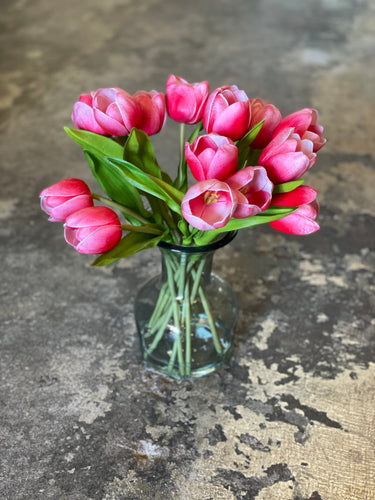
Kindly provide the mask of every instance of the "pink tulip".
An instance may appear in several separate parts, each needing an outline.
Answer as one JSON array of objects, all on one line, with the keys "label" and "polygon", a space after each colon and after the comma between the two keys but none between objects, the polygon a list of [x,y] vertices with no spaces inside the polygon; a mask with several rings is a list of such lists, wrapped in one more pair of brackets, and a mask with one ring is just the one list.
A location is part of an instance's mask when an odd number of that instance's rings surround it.
[{"label": "pink tulip", "polygon": [[238,150],[234,143],[231,139],[221,136],[213,134],[198,136],[191,145],[187,141],[185,145],[185,156],[188,164],[195,179],[199,181],[210,179],[224,180],[237,170],[238,158]]},{"label": "pink tulip", "polygon": [[271,222],[270,225],[278,231],[290,234],[303,235],[310,234],[319,230],[319,226],[315,220],[319,212],[319,206],[316,200],[317,191],[309,186],[299,186],[291,192],[273,195],[271,205],[274,206],[298,207],[293,213],[281,219]]},{"label": "pink tulip", "polygon": [[122,230],[120,222],[115,212],[107,207],[97,206],[95,207],[85,208],[74,213],[67,217],[64,227],[64,234],[66,242],[74,247],[79,253],[88,254],[98,254],[106,252],[115,247],[121,239],[122,235]]},{"label": "pink tulip", "polygon": [[84,94],[80,96],[79,102],[75,103],[73,110],[72,119],[77,128],[88,130],[103,135],[124,136],[128,135],[132,128],[138,126],[141,118],[141,111],[139,106],[135,99],[122,89],[116,88],[103,88],[88,94]]},{"label": "pink tulip", "polygon": [[303,139],[309,139],[313,144],[313,151],[316,152],[326,143],[326,139],[322,137],[323,131],[323,126],[319,125],[318,122],[319,115],[317,110],[308,108],[304,108],[287,116],[283,119],[281,121],[275,131],[276,135],[286,128],[293,127],[295,132]]},{"label": "pink tulip", "polygon": [[167,81],[166,88],[166,103],[169,116],[174,120],[180,123],[193,124],[197,123],[201,120],[205,103],[207,99],[209,90],[209,85],[207,81],[204,81],[196,83],[189,83],[180,77],[174,75],[170,75]]},{"label": "pink tulip", "polygon": [[86,130],[102,135],[109,135],[107,131],[99,125],[95,118],[93,108],[93,97],[96,93],[94,91],[89,94],[82,94],[79,99],[79,101],[74,104],[73,108],[73,112],[71,117],[73,122],[78,129]]},{"label": "pink tulip", "polygon": [[166,112],[164,95],[154,90],[150,91],[151,92],[141,91],[136,92],[133,97],[140,107],[141,113],[141,120],[137,127],[149,135],[153,135],[161,131],[166,121]]},{"label": "pink tulip", "polygon": [[238,89],[238,86],[223,86],[218,88],[210,94],[203,115],[203,126],[207,133],[214,133],[228,137],[234,140],[238,140],[249,130],[250,118],[250,112],[248,98],[245,92]]},{"label": "pink tulip", "polygon": [[69,215],[81,209],[93,206],[93,201],[89,188],[85,182],[79,179],[69,178],[70,179],[65,179],[43,190],[40,194],[41,209],[50,215],[49,221],[53,222],[60,221],[64,222]]},{"label": "pink tulip", "polygon": [[190,187],[183,198],[181,207],[183,216],[189,224],[201,230],[207,230],[216,229],[222,227],[229,221],[232,216],[237,204],[237,197],[234,191],[224,182],[213,179],[201,181]]},{"label": "pink tulip", "polygon": [[93,97],[93,102],[94,116],[99,125],[111,135],[116,136],[127,136],[133,127],[138,127],[141,117],[140,107],[134,98],[129,94],[123,90],[118,88],[104,88],[98,90]]},{"label": "pink tulip", "polygon": [[249,129],[261,121],[264,120],[262,127],[254,141],[252,142],[251,147],[257,149],[263,149],[270,141],[276,128],[280,122],[282,117],[281,112],[278,108],[271,103],[262,101],[263,100],[259,98],[249,100],[250,110],[250,122]]},{"label": "pink tulip", "polygon": [[249,166],[240,170],[227,179],[226,182],[232,189],[237,191],[237,206],[233,214],[234,218],[243,218],[255,215],[267,208],[270,204],[272,196],[273,184],[268,178],[266,170],[262,167],[255,167]]},{"label": "pink tulip", "polygon": [[309,169],[313,166],[316,160],[316,153],[313,152],[313,145],[312,141],[305,139],[301,140],[300,136],[293,132],[293,128],[288,128],[283,130],[278,134],[274,136],[270,143],[266,147],[261,154],[258,161],[259,165],[264,166],[271,181],[275,184],[282,183],[298,179]]}]

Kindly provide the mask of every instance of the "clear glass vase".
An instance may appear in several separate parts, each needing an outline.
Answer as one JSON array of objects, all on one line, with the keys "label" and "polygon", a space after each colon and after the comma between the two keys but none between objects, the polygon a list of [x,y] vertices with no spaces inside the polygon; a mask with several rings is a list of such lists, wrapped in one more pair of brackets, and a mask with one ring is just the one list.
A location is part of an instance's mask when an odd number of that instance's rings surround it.
[{"label": "clear glass vase", "polygon": [[204,246],[183,246],[160,242],[158,246],[161,252],[162,262],[162,271],[160,275],[153,278],[145,284],[138,294],[135,301],[135,317],[145,364],[147,368],[151,368],[176,378],[200,377],[214,371],[230,357],[232,351],[234,330],[238,312],[237,300],[233,290],[226,281],[212,272],[212,262],[215,251],[227,244],[234,238],[236,231],[225,234],[220,240]]}]

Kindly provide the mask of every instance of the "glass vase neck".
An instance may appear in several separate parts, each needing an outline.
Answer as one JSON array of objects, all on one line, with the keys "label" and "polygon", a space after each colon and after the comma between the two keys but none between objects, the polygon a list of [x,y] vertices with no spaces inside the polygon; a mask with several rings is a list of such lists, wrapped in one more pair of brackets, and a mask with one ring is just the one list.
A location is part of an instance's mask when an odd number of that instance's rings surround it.
[{"label": "glass vase neck", "polygon": [[235,237],[238,231],[231,231],[225,233],[213,241],[205,245],[180,245],[163,241],[158,242],[158,247],[164,249],[178,252],[182,252],[187,254],[196,253],[205,253],[214,251],[225,246],[231,242]]}]

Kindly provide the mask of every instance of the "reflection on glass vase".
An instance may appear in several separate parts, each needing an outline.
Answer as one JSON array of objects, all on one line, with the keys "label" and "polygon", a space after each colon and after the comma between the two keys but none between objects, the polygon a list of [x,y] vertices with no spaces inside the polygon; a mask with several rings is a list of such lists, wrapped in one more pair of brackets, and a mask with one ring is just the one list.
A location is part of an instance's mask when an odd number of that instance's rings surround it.
[{"label": "reflection on glass vase", "polygon": [[176,378],[200,377],[212,372],[228,360],[232,352],[234,331],[238,310],[236,298],[233,290],[227,282],[212,272],[212,262],[215,251],[229,243],[236,236],[236,231],[225,234],[220,240],[204,246],[193,247],[176,245],[163,242],[159,242],[162,260],[162,271],[160,275],[153,278],[145,284],[138,294],[135,301],[135,317],[144,360],[146,366]]}]

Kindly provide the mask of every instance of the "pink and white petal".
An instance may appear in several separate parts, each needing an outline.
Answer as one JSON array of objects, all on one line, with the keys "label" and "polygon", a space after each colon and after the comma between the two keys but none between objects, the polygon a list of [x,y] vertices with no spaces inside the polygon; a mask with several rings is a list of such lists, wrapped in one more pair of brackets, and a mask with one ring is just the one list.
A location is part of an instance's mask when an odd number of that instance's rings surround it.
[{"label": "pink and white petal", "polygon": [[296,214],[295,212],[283,218],[269,223],[273,228],[281,232],[298,235],[305,235],[310,234],[316,232],[320,228],[318,224],[313,220],[300,214]]},{"label": "pink and white petal", "polygon": [[92,107],[92,104],[93,98],[91,93],[87,93],[89,94],[81,94],[79,98],[79,102],[84,103]]},{"label": "pink and white petal", "polygon": [[185,147],[185,157],[189,167],[193,176],[196,180],[201,181],[205,180],[205,173],[201,163],[194,153],[192,153],[190,148],[189,147]]},{"label": "pink and white petal", "polygon": [[236,171],[238,162],[238,151],[236,146],[226,145],[222,145],[216,152],[210,164],[209,170],[207,174],[207,178],[215,178],[221,181],[224,181]]},{"label": "pink and white petal", "polygon": [[125,126],[129,132],[130,132],[133,127],[138,127],[141,120],[141,108],[133,97],[129,94],[123,91],[117,93],[116,98],[116,103],[118,104],[122,119],[121,121]]},{"label": "pink and white petal", "polygon": [[276,127],[275,134],[282,130],[288,127],[293,127],[296,133],[302,135],[309,127],[312,120],[312,110],[308,108],[304,108],[287,116],[282,120],[277,128]]},{"label": "pink and white petal", "polygon": [[88,227],[97,226],[105,224],[120,224],[117,214],[111,209],[107,207],[99,206],[95,206],[82,209],[72,214],[67,218],[66,222],[68,226],[76,228]]},{"label": "pink and white petal", "polygon": [[299,186],[291,191],[287,193],[282,193],[273,195],[271,206],[278,206],[293,207],[302,205],[310,203],[316,199],[317,194],[316,190],[309,186]]},{"label": "pink and white petal", "polygon": [[247,132],[250,120],[250,112],[248,102],[244,102],[236,102],[225,109],[225,111],[220,114],[214,123],[213,127],[213,131],[218,134],[231,138],[233,140],[238,140]]},{"label": "pink and white petal", "polygon": [[78,211],[84,208],[93,207],[93,201],[91,195],[80,195],[74,197],[67,200],[63,203],[50,210],[50,221],[65,221],[67,217],[73,213]]},{"label": "pink and white petal", "polygon": [[99,254],[108,251],[113,248],[118,244],[121,239],[122,235],[122,230],[120,226],[116,225],[108,225],[98,228],[82,239],[79,244],[75,246],[76,250],[80,253],[87,254]]},{"label": "pink and white petal", "polygon": [[72,178],[67,178],[69,179],[64,179],[44,189],[40,194],[40,196],[75,196],[79,194],[86,194],[90,193],[90,190],[86,183],[80,179]]},{"label": "pink and white petal", "polygon": [[94,109],[94,114],[95,118],[102,128],[108,132],[106,133],[115,136],[126,136],[129,132],[127,128],[118,121],[112,118],[104,113],[98,109]]},{"label": "pink and white petal", "polygon": [[[258,161],[259,165],[263,165],[270,157],[281,152],[286,152],[295,150],[296,145],[293,141],[293,128],[287,128],[278,133],[274,133],[273,137],[270,143],[265,147],[260,156]],[[286,141],[288,143],[285,145]]]},{"label": "pink and white petal", "polygon": [[71,227],[66,224],[64,226],[64,237],[67,243],[75,248],[79,243],[80,241],[77,239],[76,234],[76,229]]},{"label": "pink and white petal", "polygon": [[85,103],[80,102],[76,102],[73,107],[73,112],[71,116],[73,122],[75,126],[79,129],[87,130],[101,135],[108,135],[107,131],[98,123],[94,115],[93,109]]},{"label": "pink and white petal", "polygon": [[292,152],[273,156],[267,165],[262,165],[266,168],[269,179],[275,184],[282,183],[298,179],[309,169],[310,165],[309,158],[301,152]]},{"label": "pink and white petal", "polygon": [[178,84],[167,89],[166,100],[168,112],[173,120],[180,122],[188,122],[193,118],[196,111],[196,101],[194,89],[189,85],[180,85]]}]

